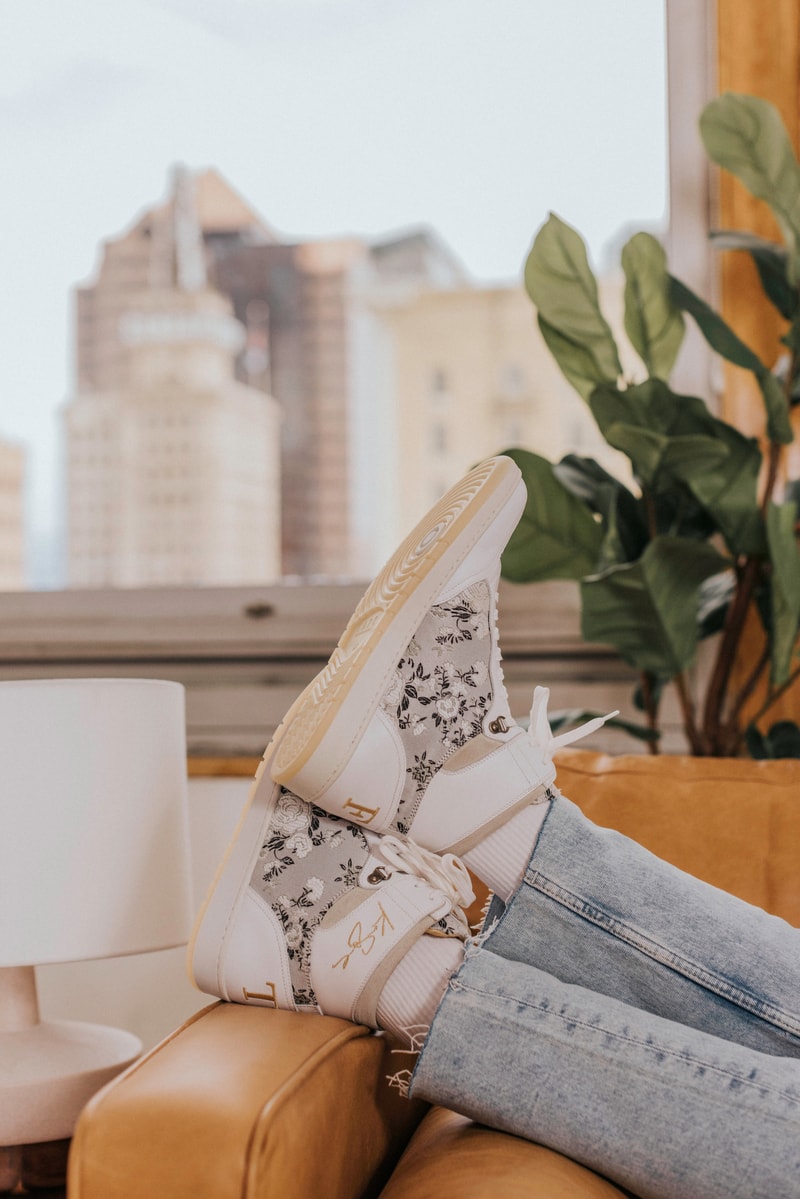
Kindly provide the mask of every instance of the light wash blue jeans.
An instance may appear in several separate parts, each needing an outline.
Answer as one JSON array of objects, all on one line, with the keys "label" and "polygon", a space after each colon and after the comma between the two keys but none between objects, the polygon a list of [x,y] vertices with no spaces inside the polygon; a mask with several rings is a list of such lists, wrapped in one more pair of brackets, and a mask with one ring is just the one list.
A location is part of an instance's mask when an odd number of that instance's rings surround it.
[{"label": "light wash blue jeans", "polygon": [[554,1148],[647,1199],[800,1199],[800,932],[781,920],[686,875],[619,834],[593,825],[565,798],[552,802],[521,885],[505,909],[495,903],[483,936],[449,984],[418,1061],[409,1093],[454,1109],[481,1122]]}]

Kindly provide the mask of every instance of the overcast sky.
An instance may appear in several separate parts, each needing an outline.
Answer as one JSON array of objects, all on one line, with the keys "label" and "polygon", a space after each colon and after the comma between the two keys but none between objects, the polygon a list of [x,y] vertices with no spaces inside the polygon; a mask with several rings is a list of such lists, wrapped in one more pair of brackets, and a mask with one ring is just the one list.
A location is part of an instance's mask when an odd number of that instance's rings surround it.
[{"label": "overcast sky", "polygon": [[421,222],[434,226],[477,280],[516,280],[534,233],[551,208],[582,231],[596,256],[621,224],[664,221],[666,189],[663,0],[0,0],[0,137],[3,219],[0,223],[0,434],[31,444],[30,509],[33,527],[45,532],[58,522],[58,493],[53,466],[58,442],[57,410],[72,390],[70,288],[91,275],[101,241],[126,229],[140,209],[163,197],[171,163],[216,167],[280,234],[300,238],[355,233],[368,237]]}]

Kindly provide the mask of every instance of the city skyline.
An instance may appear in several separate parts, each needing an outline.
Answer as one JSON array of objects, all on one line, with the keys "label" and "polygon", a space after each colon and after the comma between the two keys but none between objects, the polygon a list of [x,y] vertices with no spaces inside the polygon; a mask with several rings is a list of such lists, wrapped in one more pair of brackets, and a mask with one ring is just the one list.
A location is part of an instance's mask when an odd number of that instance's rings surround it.
[{"label": "city skyline", "polygon": [[[559,373],[532,321],[531,306],[521,287],[476,286],[435,233],[423,229],[377,243],[348,238],[283,243],[217,171],[194,175],[181,168],[173,173],[171,195],[142,212],[127,233],[103,243],[101,269],[76,292],[76,393],[65,408],[68,528],[65,577],[70,586],[205,585],[268,582],[279,577],[370,577],[417,518],[476,460],[513,445],[533,445],[555,459],[567,452],[598,452],[599,434],[585,406]],[[611,281],[610,312],[619,308],[619,283]]]},{"label": "city skyline", "polygon": [[173,160],[218,167],[281,234],[303,240],[354,233],[368,239],[422,222],[436,229],[477,281],[516,278],[533,234],[551,207],[583,231],[595,256],[622,222],[663,223],[665,193],[663,11],[661,1],[602,3],[572,0],[559,7],[499,3],[488,13],[479,3],[367,4],[354,0],[183,4],[183,0],[123,0],[112,10],[95,0],[75,0],[68,11],[48,0],[33,0],[8,11],[0,111],[0,142],[13,188],[6,200],[0,435],[32,446],[29,521],[39,535],[56,524],[58,409],[72,392],[70,288],[91,276],[101,241],[119,234],[153,195],[163,194],[166,171]]}]

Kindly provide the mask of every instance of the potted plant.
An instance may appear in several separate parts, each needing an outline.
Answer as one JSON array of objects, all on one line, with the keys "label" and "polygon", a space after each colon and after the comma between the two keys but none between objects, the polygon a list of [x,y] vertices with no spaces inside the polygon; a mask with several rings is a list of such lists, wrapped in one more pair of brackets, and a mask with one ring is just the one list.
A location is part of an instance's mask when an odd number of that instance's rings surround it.
[{"label": "potted plant", "polygon": [[[633,235],[622,251],[626,332],[647,373],[642,382],[623,380],[618,347],[598,304],[598,288],[580,235],[552,214],[536,237],[525,267],[525,286],[537,309],[540,330],[561,371],[586,401],[607,443],[628,457],[635,482],[629,487],[592,459],[569,455],[556,465],[525,449],[509,449],[525,476],[530,502],[502,560],[505,577],[516,582],[565,578],[579,580],[583,637],[612,645],[640,674],[635,701],[646,717],[647,735],[657,749],[660,698],[667,684],[677,688],[687,743],[693,755],[800,756],[800,728],[786,720],[761,731],[775,702],[800,673],[795,657],[800,617],[800,559],[797,544],[799,486],[783,477],[784,449],[793,439],[790,411],[800,398],[800,166],[778,112],[762,99],[728,93],[708,104],[699,123],[707,154],[770,206],[783,237],[778,244],[745,233],[711,235],[722,250],[748,253],[755,262],[762,289],[753,302],[773,304],[786,325],[777,362],[764,363],[711,307],[669,273],[662,245],[646,232]],[[686,314],[693,319],[714,351],[754,375],[766,410],[763,446],[712,413],[702,399],[675,393],[668,381],[683,339]],[[700,641],[715,637],[705,694],[693,696],[688,675]],[[756,613],[763,642],[741,670],[743,636]],[[756,693],[761,697],[756,712],[746,715]]]}]

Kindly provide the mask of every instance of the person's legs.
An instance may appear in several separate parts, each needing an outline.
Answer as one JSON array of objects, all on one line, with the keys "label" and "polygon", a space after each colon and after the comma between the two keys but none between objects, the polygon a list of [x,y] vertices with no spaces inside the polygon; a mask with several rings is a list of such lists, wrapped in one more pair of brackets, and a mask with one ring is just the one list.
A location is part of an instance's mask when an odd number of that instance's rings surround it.
[{"label": "person's legs", "polygon": [[625,836],[593,824],[571,803],[559,795],[550,805],[521,884],[504,909],[497,904],[487,920],[493,954],[530,965],[567,983],[582,986],[651,1013],[766,1053],[800,1057],[800,930],[671,866]]},{"label": "person's legs", "polygon": [[532,966],[502,958],[486,947],[468,950],[464,965],[451,981],[420,1053],[409,1094],[449,1107],[486,1124],[548,1146],[600,1172],[645,1199],[796,1199],[800,1194],[800,1062],[755,1051],[640,1010],[610,997],[562,982]]},{"label": "person's legs", "polygon": [[[423,1051],[412,1091],[493,1125],[557,1148],[647,1196],[800,1195],[799,1157],[800,1063],[790,1057],[799,1041],[771,1009],[792,971],[781,959],[797,947],[782,925],[720,894],[714,928],[725,934],[731,963],[738,959],[731,941],[739,928],[738,989],[754,1010],[720,996],[714,947],[698,934],[685,1023],[722,1028],[729,1041],[663,1018],[599,992],[630,988],[643,1006],[642,991],[661,1006],[680,1007],[681,992],[664,982],[671,969],[682,984],[686,945],[664,938],[659,902],[645,899],[652,879],[686,937],[693,911],[705,916],[710,890],[652,858],[633,843],[595,829],[561,800],[550,808],[529,871],[502,918],[461,967],[465,926],[457,905],[469,899],[463,866],[391,836],[379,838],[276,787],[253,797],[198,924],[190,952],[193,974],[200,988],[238,1002],[339,1015],[392,1031]],[[585,864],[589,884],[576,891],[589,928],[572,941],[594,990],[567,984],[533,964],[511,961],[494,948],[534,955],[537,912],[529,909],[537,875],[560,894],[555,911],[573,915],[563,897],[592,853],[595,865]],[[755,989],[759,962],[779,981],[764,995]],[[571,937],[568,918],[551,930],[552,942]],[[594,939],[606,947],[609,969],[599,944],[593,960],[586,944]],[[756,933],[769,943],[755,948]]]}]

